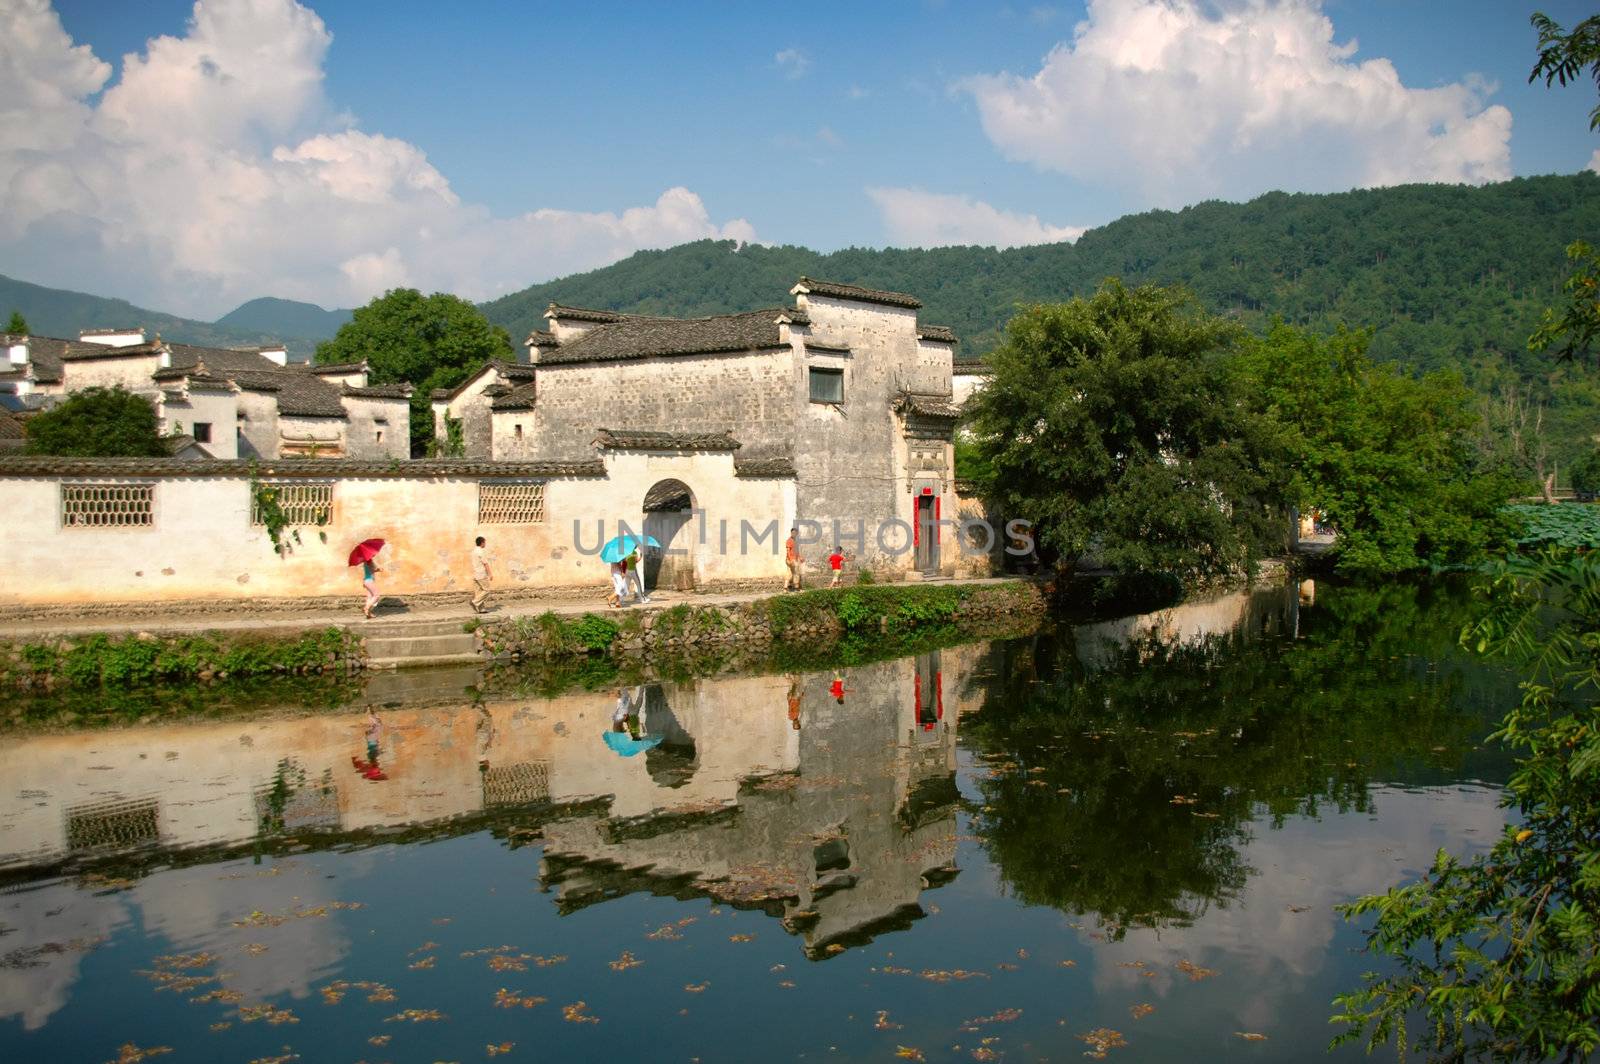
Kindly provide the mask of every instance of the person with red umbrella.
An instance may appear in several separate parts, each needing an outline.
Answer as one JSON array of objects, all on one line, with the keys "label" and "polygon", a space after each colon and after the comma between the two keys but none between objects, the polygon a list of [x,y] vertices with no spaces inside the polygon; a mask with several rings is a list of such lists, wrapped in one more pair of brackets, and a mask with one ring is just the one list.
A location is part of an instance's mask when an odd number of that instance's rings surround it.
[{"label": "person with red umbrella", "polygon": [[376,573],[383,571],[376,564],[375,560],[385,543],[384,539],[373,538],[358,544],[350,554],[348,562],[350,566],[360,565],[362,569],[362,582],[366,597],[363,607],[363,615],[370,620],[374,609],[381,597],[377,591],[375,579]]}]

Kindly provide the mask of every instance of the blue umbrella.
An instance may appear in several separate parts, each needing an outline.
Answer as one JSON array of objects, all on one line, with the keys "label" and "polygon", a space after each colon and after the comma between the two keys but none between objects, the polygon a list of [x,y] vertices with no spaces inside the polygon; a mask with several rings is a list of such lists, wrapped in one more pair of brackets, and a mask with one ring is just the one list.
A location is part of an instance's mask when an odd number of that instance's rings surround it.
[{"label": "blue umbrella", "polygon": [[648,750],[663,742],[663,736],[647,736],[635,739],[626,732],[608,731],[602,734],[607,746],[623,757],[630,757],[642,751]]},{"label": "blue umbrella", "polygon": [[619,535],[606,542],[601,549],[600,555],[602,562],[615,563],[632,554],[639,549],[641,542],[644,546],[660,548],[660,544],[654,537],[647,535],[640,537],[629,535]]}]

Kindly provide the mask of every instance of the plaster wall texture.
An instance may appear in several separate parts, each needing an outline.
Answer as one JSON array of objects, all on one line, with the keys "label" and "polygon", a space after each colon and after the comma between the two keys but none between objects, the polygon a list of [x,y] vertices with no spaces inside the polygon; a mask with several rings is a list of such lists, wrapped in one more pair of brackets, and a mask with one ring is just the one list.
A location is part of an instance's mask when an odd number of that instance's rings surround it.
[{"label": "plaster wall texture", "polygon": [[157,390],[150,376],[160,368],[160,357],[157,353],[88,359],[76,359],[64,361],[62,391],[71,392],[91,387],[122,387],[135,393],[149,395]]},{"label": "plaster wall texture", "polygon": [[343,418],[285,415],[280,412],[277,417],[278,436],[272,457],[281,457],[286,455],[307,456],[314,450],[321,457],[345,457],[345,422]]},{"label": "plaster wall texture", "polygon": [[538,371],[537,417],[533,425],[534,453],[540,458],[570,457],[576,447],[586,447],[600,428],[702,433],[732,430],[746,456],[787,449],[795,420],[793,350],[785,348],[762,352],[645,358],[627,361],[541,365]]},{"label": "plaster wall texture", "polygon": [[231,459],[238,457],[238,396],[231,390],[206,390],[191,388],[172,399],[173,393],[163,392],[159,409],[163,423],[162,429],[165,434],[195,434],[194,426],[198,423],[210,424],[210,441],[201,444],[213,457]]},{"label": "plaster wall texture", "polygon": [[237,394],[237,430],[239,457],[279,458],[278,406],[275,398],[271,393],[243,390]]},{"label": "plaster wall texture", "polygon": [[313,375],[336,386],[341,385],[347,385],[353,387],[366,387],[368,383],[368,372],[360,370],[354,370],[344,373],[333,373],[317,372]]},{"label": "plaster wall texture", "polygon": [[953,373],[951,377],[952,401],[958,406],[964,404],[971,395],[985,386],[989,378],[987,374],[969,373]]},{"label": "plaster wall texture", "polygon": [[403,399],[372,398],[345,395],[341,398],[347,417],[344,431],[346,456],[360,459],[408,459],[410,454],[409,425],[409,403]]},{"label": "plaster wall texture", "polygon": [[487,388],[502,382],[502,375],[492,367],[487,367],[476,375],[461,392],[440,409],[435,409],[435,437],[442,441],[449,439],[443,417],[462,421],[465,456],[473,458],[489,458],[492,450],[492,423],[488,402],[480,397]]},{"label": "plaster wall texture", "polygon": [[[495,411],[491,413],[492,458],[497,461],[520,460],[529,460],[536,457],[535,425],[537,411],[530,409]],[[573,454],[577,452],[579,441],[575,441]]]}]

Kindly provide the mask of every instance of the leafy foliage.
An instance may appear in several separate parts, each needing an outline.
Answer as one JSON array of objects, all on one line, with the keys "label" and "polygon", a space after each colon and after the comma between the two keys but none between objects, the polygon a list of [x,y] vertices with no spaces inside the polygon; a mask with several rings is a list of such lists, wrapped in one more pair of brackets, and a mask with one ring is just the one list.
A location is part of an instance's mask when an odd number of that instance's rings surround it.
[{"label": "leafy foliage", "polygon": [[1517,539],[1519,545],[1532,547],[1545,546],[1569,549],[1588,548],[1600,548],[1600,505],[1567,503],[1558,505],[1536,504],[1520,504],[1507,507],[1509,514],[1518,521],[1520,529]]},{"label": "leafy foliage", "polygon": [[27,424],[26,453],[39,455],[94,457],[165,457],[168,451],[159,433],[155,409],[149,401],[120,387],[110,389],[95,387],[73,393],[57,405],[30,418]]},{"label": "leafy foliage", "polygon": [[1570,478],[1573,489],[1578,492],[1587,493],[1600,493],[1600,448],[1596,448],[1583,455],[1570,469]]},{"label": "leafy foliage", "polygon": [[[1530,83],[1543,78],[1547,87],[1556,84],[1564,86],[1579,79],[1586,68],[1600,89],[1600,16],[1592,16],[1577,23],[1569,33],[1544,13],[1535,13],[1530,20],[1539,35],[1539,56],[1528,79]],[[1590,111],[1590,131],[1600,129],[1600,105]]]},{"label": "leafy foliage", "polygon": [[[1481,653],[1505,656],[1528,670],[1520,704],[1507,713],[1494,737],[1519,756],[1502,801],[1517,810],[1522,824],[1508,826],[1488,854],[1466,861],[1441,850],[1429,872],[1419,881],[1363,898],[1343,909],[1347,916],[1375,915],[1366,948],[1398,965],[1393,974],[1367,973],[1362,988],[1339,997],[1335,1022],[1348,1024],[1335,1043],[1365,1037],[1370,1048],[1393,1040],[1402,1057],[1413,1047],[1439,1059],[1585,1060],[1600,1047],[1600,704],[1600,555],[1551,552],[1510,561],[1493,577],[1490,612],[1463,632],[1463,641]],[[1406,1021],[1419,1013],[1425,1022],[1414,1034]]]},{"label": "leafy foliage", "polygon": [[1204,308],[1265,332],[1276,318],[1323,333],[1344,324],[1371,328],[1369,356],[1415,373],[1455,367],[1481,392],[1502,376],[1535,386],[1550,403],[1553,453],[1563,464],[1589,445],[1586,437],[1600,410],[1600,385],[1575,374],[1552,375],[1553,353],[1529,352],[1526,341],[1565,273],[1561,250],[1576,234],[1600,232],[1600,177],[1588,172],[1477,186],[1413,185],[1326,195],[1271,193],[1242,204],[1206,202],[1176,212],[1156,211],[1127,216],[1083,235],[1077,242],[1014,248],[847,249],[825,255],[802,247],[702,241],[663,251],[642,251],[610,267],[544,283],[484,304],[485,315],[518,337],[545,325],[542,316],[550,300],[632,312],[693,316],[775,305],[801,274],[913,293],[926,303],[919,319],[952,326],[968,354],[984,354],[997,344],[1018,305],[1087,296],[1109,275],[1136,284],[1185,285]]},{"label": "leafy foliage", "polygon": [[239,677],[276,673],[315,672],[355,655],[354,637],[338,628],[328,628],[283,638],[244,634],[212,634],[146,638],[131,636],[116,639],[97,633],[65,647],[47,643],[30,643],[19,647],[20,665],[6,679],[29,686],[55,680],[79,687],[123,687],[175,680],[192,680],[206,673]]},{"label": "leafy foliage", "polygon": [[1234,368],[1263,412],[1287,427],[1293,459],[1292,498],[1304,510],[1319,509],[1340,535],[1332,553],[1342,571],[1372,574],[1471,564],[1505,544],[1510,528],[1500,510],[1519,484],[1498,462],[1486,460],[1475,444],[1480,419],[1472,395],[1455,374],[1435,373],[1416,379],[1368,358],[1368,334],[1342,330],[1323,338],[1280,323],[1264,338],[1243,343]]},{"label": "leafy foliage", "polygon": [[1148,286],[1132,290],[1112,279],[1090,299],[1026,308],[1009,324],[1006,341],[993,353],[991,383],[968,400],[971,430],[980,454],[994,469],[988,488],[1001,512],[1030,520],[1043,531],[1043,541],[1070,561],[1091,554],[1118,571],[1167,571],[1204,577],[1238,570],[1285,538],[1283,436],[1271,420],[1248,409],[1240,382],[1227,371],[1226,353],[1240,336],[1236,325],[1199,312],[1185,292]]},{"label": "leafy foliage", "polygon": [[13,309],[4,332],[13,335],[29,335],[30,331],[26,320],[20,311]]},{"label": "leafy foliage", "polygon": [[340,328],[334,338],[318,345],[315,358],[318,363],[368,362],[372,381],[377,384],[406,382],[412,384],[411,438],[414,451],[425,451],[434,432],[430,401],[433,389],[454,387],[491,358],[510,358],[514,349],[504,328],[490,324],[472,303],[444,292],[426,296],[414,289],[393,289],[353,312],[352,320]]},{"label": "leafy foliage", "polygon": [[1600,254],[1582,240],[1568,245],[1567,254],[1572,269],[1562,287],[1568,302],[1559,315],[1553,308],[1544,310],[1541,320],[1528,341],[1529,349],[1536,352],[1554,351],[1564,360],[1587,356],[1600,336]]}]

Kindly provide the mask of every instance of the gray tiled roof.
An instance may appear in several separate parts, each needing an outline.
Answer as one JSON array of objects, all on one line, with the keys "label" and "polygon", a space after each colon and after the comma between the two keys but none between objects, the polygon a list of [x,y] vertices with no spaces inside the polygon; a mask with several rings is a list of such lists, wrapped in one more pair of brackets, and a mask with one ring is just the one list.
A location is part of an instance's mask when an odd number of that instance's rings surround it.
[{"label": "gray tiled roof", "polygon": [[959,341],[951,329],[945,326],[933,325],[918,325],[918,335],[920,339],[954,344]]},{"label": "gray tiled roof", "polygon": [[534,345],[542,348],[558,346],[558,342],[554,334],[543,330],[533,330],[525,341],[525,345]]},{"label": "gray tiled roof", "polygon": [[495,399],[491,404],[491,409],[497,411],[534,409],[536,405],[537,392],[536,385],[530,383],[522,385]]},{"label": "gray tiled roof", "polygon": [[778,456],[754,457],[747,459],[736,457],[734,465],[735,476],[741,478],[772,479],[783,479],[797,477],[797,471],[792,458],[785,455]]},{"label": "gray tiled roof", "polygon": [[622,321],[626,316],[618,312],[599,309],[572,307],[550,302],[547,308],[546,317],[600,323],[613,323]]},{"label": "gray tiled roof", "polygon": [[[64,374],[62,356],[67,347],[76,342],[47,337],[32,336],[27,338],[34,379],[41,383],[61,383]],[[9,341],[14,338],[9,336],[5,338]]]},{"label": "gray tiled roof", "polygon": [[64,361],[102,359],[126,357],[147,356],[160,353],[162,346],[159,342],[154,342],[117,346],[113,345],[78,341],[64,341],[65,346],[59,351],[59,357]]},{"label": "gray tiled roof", "polygon": [[979,357],[973,357],[965,358],[957,357],[952,360],[952,373],[977,374],[986,374],[992,372],[987,362]]},{"label": "gray tiled roof", "polygon": [[8,412],[0,410],[0,439],[11,440],[21,440],[25,438],[25,433],[22,421]]},{"label": "gray tiled roof", "polygon": [[448,399],[451,393],[451,389],[441,388],[434,388],[430,394],[431,401],[440,401]]},{"label": "gray tiled roof", "polygon": [[611,361],[658,356],[689,355],[764,350],[784,346],[779,340],[777,320],[780,310],[766,309],[745,313],[693,319],[633,318],[597,326],[550,352],[541,354],[540,367],[584,362]]},{"label": "gray tiled roof", "polygon": [[808,312],[799,308],[784,308],[781,313],[783,318],[791,325],[807,327],[811,324]]},{"label": "gray tiled roof", "polygon": [[893,402],[893,408],[900,413],[932,418],[949,419],[953,420],[960,417],[959,409],[951,402],[951,396],[934,396],[910,393],[906,393],[897,397]]},{"label": "gray tiled roof", "polygon": [[252,474],[275,478],[314,477],[429,479],[447,477],[467,478],[604,477],[605,465],[598,457],[541,461],[482,461],[467,459],[366,460],[331,458],[294,458],[271,460],[183,460],[167,458],[82,458],[0,455],[0,478],[24,476],[140,476],[247,476]]},{"label": "gray tiled roof", "polygon": [[354,397],[369,398],[410,399],[413,389],[409,383],[392,383],[380,385],[372,385],[360,387],[347,385],[343,386],[341,394]]},{"label": "gray tiled roof", "polygon": [[735,451],[742,445],[731,436],[731,430],[723,433],[679,433],[669,432],[617,430],[601,428],[594,440],[595,445],[604,448],[635,450],[724,451]]},{"label": "gray tiled roof", "polygon": [[867,288],[854,285],[818,280],[802,276],[795,288],[797,292],[803,291],[813,295],[845,300],[875,303],[912,309],[920,308],[922,304],[920,300],[908,294]]},{"label": "gray tiled roof", "polygon": [[296,417],[317,417],[344,418],[345,412],[338,387],[313,375],[276,368],[272,371],[256,370],[236,370],[227,372],[228,377],[245,390],[267,392],[275,394],[279,414]]},{"label": "gray tiled roof", "polygon": [[318,375],[350,374],[364,371],[369,368],[365,360],[360,362],[319,364],[312,362],[296,362],[288,364],[292,368]]}]

